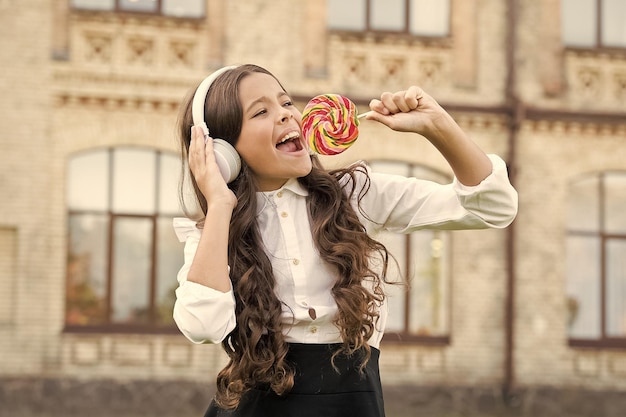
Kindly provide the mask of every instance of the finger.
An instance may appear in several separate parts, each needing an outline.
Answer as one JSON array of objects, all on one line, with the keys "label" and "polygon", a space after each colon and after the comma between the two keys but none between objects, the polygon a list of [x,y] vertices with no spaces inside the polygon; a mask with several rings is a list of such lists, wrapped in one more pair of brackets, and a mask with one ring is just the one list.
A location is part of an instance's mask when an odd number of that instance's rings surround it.
[{"label": "finger", "polygon": [[206,164],[206,154],[205,152],[206,144],[204,141],[204,134],[201,128],[194,126],[192,130],[190,146],[188,158],[190,168],[195,177],[197,175],[205,168],[203,168]]},{"label": "finger", "polygon": [[423,95],[422,89],[416,86],[412,86],[405,92],[405,100],[410,110],[416,109],[419,105],[419,99],[421,99]]},{"label": "finger", "polygon": [[394,94],[393,95],[393,100],[396,105],[401,112],[409,112],[411,109],[408,104],[406,100],[406,92],[404,91],[400,91]]},{"label": "finger", "polygon": [[[390,114],[388,110],[380,100],[376,99],[372,99],[370,102],[369,106],[372,111],[378,113],[385,115],[386,115]],[[369,120],[369,115],[365,117]]]},{"label": "finger", "polygon": [[202,138],[203,134],[200,128],[196,126],[191,126],[191,139],[190,144],[189,155],[196,154],[199,152],[203,151],[203,142]]},{"label": "finger", "polygon": [[399,112],[400,110],[396,103],[395,104],[394,96],[392,93],[388,92],[384,92],[381,96],[381,101],[384,106],[389,112],[390,113],[394,114]]}]

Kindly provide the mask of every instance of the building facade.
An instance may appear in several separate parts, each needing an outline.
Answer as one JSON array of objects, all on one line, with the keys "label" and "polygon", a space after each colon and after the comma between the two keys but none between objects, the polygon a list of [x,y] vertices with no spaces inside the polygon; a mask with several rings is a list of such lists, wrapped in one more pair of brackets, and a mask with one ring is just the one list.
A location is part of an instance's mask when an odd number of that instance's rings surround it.
[{"label": "building facade", "polygon": [[[502,156],[520,196],[519,214],[512,226],[503,230],[419,233],[404,237],[381,236],[399,260],[400,272],[411,281],[410,290],[391,288],[391,322],[381,348],[381,369],[389,415],[623,415],[626,405],[626,162],[626,5],[620,0],[401,0],[323,1],[281,0],[0,0],[0,145],[0,403],[0,416],[112,415],[200,415],[213,394],[215,375],[226,362],[220,346],[190,344],[174,327],[170,315],[176,271],[182,261],[182,247],[171,230],[171,218],[181,215],[176,194],[180,170],[176,125],[180,101],[204,76],[224,65],[253,62],[273,71],[301,107],[320,92],[348,95],[364,112],[370,99],[417,83],[438,100],[486,152]],[[373,122],[362,122],[358,143],[340,155],[322,160],[330,167],[365,159],[376,169],[448,182],[453,177],[445,161],[423,137],[397,133]]]}]

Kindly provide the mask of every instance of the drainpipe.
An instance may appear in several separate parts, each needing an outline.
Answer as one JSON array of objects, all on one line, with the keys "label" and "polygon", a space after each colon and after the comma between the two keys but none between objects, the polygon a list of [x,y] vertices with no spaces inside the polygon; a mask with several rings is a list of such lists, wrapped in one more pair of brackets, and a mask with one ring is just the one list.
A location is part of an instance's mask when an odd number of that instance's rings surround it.
[{"label": "drainpipe", "polygon": [[[520,125],[524,118],[525,108],[517,94],[516,87],[516,66],[517,28],[516,19],[518,12],[518,0],[507,0],[507,7],[506,62],[507,72],[505,88],[505,96],[507,112],[509,114],[507,163],[511,183],[515,186],[516,181],[517,153],[517,144]],[[515,392],[515,363],[514,359],[515,345],[515,289],[516,285],[515,262],[515,244],[516,230],[515,221],[507,228],[506,245],[506,275],[505,319],[504,372],[502,388],[503,399],[505,404],[512,407],[518,403],[517,396]]]}]

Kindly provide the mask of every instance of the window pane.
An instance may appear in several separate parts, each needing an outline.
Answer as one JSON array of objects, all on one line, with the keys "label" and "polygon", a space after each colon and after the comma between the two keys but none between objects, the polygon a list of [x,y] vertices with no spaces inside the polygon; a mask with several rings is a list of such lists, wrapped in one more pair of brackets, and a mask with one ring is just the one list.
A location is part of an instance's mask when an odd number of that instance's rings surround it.
[{"label": "window pane", "polygon": [[626,47],[626,2],[623,0],[602,0],[602,46],[621,47]]},{"label": "window pane", "polygon": [[181,213],[178,194],[179,179],[181,174],[181,163],[180,158],[169,154],[161,154],[160,158],[159,175],[159,205],[158,209],[159,213],[166,213],[174,215]]},{"label": "window pane", "polygon": [[365,31],[366,7],[366,0],[327,0],[328,26],[331,29],[361,31]]},{"label": "window pane", "polygon": [[450,5],[449,0],[410,0],[410,29],[411,33],[423,36],[445,36],[449,34],[450,14]]},{"label": "window pane", "polygon": [[158,219],[157,225],[157,279],[156,298],[157,309],[156,316],[157,324],[173,324],[172,312],[175,299],[175,291],[178,285],[176,277],[179,270],[184,261],[183,256],[182,245],[176,237],[172,227],[172,218],[169,217]]},{"label": "window pane", "polygon": [[162,0],[163,14],[170,16],[181,17],[202,17],[205,13],[204,9],[206,1],[204,0]]},{"label": "window pane", "polygon": [[405,0],[371,0],[371,13],[370,18],[371,28],[375,30],[404,31],[405,27]]},{"label": "window pane", "polygon": [[447,254],[447,233],[439,231],[419,231],[411,234],[411,255],[412,269],[410,317],[410,333],[425,336],[436,336],[448,334],[448,292],[447,278],[448,274],[447,267],[448,263]]},{"label": "window pane", "polygon": [[105,274],[107,263],[107,231],[108,225],[106,217],[101,215],[71,215],[69,219],[69,248],[67,260],[66,313],[66,323],[76,325],[100,324],[105,321],[106,303],[106,278]]},{"label": "window pane", "polygon": [[92,10],[113,10],[115,2],[115,0],[71,0],[71,6],[76,8]]},{"label": "window pane", "polygon": [[599,192],[600,188],[599,177],[595,176],[589,176],[570,185],[568,197],[567,216],[567,226],[570,231],[587,231],[598,232],[600,228],[599,222],[600,218],[599,211]]},{"label": "window pane", "polygon": [[[402,285],[387,285],[386,290],[388,294],[389,313],[387,327],[388,331],[404,332],[424,336],[438,336],[447,334],[449,330],[449,300],[448,277],[447,241],[448,233],[436,231],[419,231],[408,235],[385,233],[378,237],[394,255],[399,264],[398,280],[409,283],[409,306],[407,306],[407,287]],[[420,166],[413,167],[409,164],[397,161],[371,161],[369,164],[373,172],[410,176],[442,183],[448,182],[445,176]],[[407,243],[410,239],[410,259],[407,259]],[[410,264],[410,270],[407,272],[407,260]],[[407,312],[409,321],[405,322]]]},{"label": "window pane", "polygon": [[569,336],[575,338],[598,339],[601,335],[600,298],[600,239],[595,237],[588,237],[570,236],[567,240],[567,304],[568,308]]},{"label": "window pane", "polygon": [[113,233],[112,308],[112,321],[118,323],[146,323],[149,319],[149,300],[152,232],[152,220],[143,218],[115,218]]},{"label": "window pane", "polygon": [[607,309],[606,313],[607,321],[607,335],[611,337],[626,337],[626,240],[609,240],[607,243],[607,263],[606,267],[607,273],[607,285],[606,289]]},{"label": "window pane", "polygon": [[604,178],[605,228],[605,232],[610,233],[615,233],[626,234],[626,174],[612,174],[608,173]]},{"label": "window pane", "polygon": [[114,151],[113,168],[113,211],[117,213],[132,213],[153,214],[155,210],[156,155],[154,151],[139,150],[133,149],[117,149]]},{"label": "window pane", "polygon": [[583,47],[596,47],[596,31],[597,13],[596,4],[597,0],[561,0],[561,22],[563,41],[564,45]]},{"label": "window pane", "polygon": [[109,152],[105,150],[101,150],[75,156],[69,161],[67,176],[67,188],[68,208],[71,210],[96,210],[103,211],[108,210],[109,170]]},{"label": "window pane", "polygon": [[158,4],[156,0],[120,0],[119,4],[121,10],[131,11],[152,12],[156,12]]}]

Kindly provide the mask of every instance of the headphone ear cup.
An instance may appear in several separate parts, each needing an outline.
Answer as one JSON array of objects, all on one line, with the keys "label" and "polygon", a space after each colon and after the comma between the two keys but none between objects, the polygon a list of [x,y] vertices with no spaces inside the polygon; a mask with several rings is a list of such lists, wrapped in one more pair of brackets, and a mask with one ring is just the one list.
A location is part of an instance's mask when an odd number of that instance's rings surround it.
[{"label": "headphone ear cup", "polygon": [[241,168],[241,162],[240,157],[234,147],[226,141],[222,139],[213,139],[213,144],[216,161],[223,178],[228,184],[238,177]]}]

